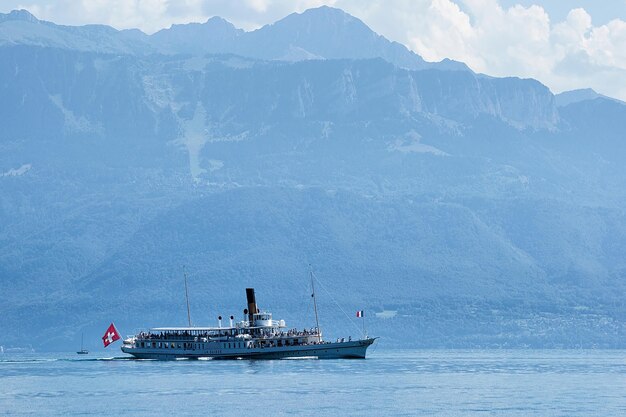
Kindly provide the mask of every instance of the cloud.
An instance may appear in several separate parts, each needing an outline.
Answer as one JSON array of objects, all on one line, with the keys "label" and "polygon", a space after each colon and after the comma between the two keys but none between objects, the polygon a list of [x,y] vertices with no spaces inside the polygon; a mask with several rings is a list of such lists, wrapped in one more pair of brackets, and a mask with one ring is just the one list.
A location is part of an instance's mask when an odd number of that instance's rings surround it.
[{"label": "cloud", "polygon": [[[26,8],[40,18],[64,24],[104,23],[120,29],[137,27],[150,33],[175,23],[202,22],[215,15],[226,18],[239,27],[250,30],[275,21],[289,14],[324,4],[341,8],[362,20],[380,34],[404,44],[428,60],[434,61],[449,58],[467,63],[473,70],[496,76],[516,76],[537,78],[557,92],[570,89],[591,87],[602,93],[626,100],[626,22],[617,18],[602,25],[594,26],[592,16],[583,8],[574,8],[562,22],[553,22],[542,5],[502,7],[498,0],[342,0],[56,0],[3,0],[0,7],[6,11],[15,8]],[[536,0],[540,3],[549,0]]]},{"label": "cloud", "polygon": [[423,19],[429,23],[413,26],[409,42],[410,47],[430,60],[440,60],[447,57],[465,62],[477,71],[499,74],[509,73],[511,68],[527,67],[527,63],[531,62],[534,69],[544,73],[549,67],[549,54],[550,22],[548,14],[540,7],[534,6],[526,8],[519,6],[512,7],[507,10],[502,9],[495,0],[464,0],[467,12],[463,10],[455,3],[449,0],[433,0]]},{"label": "cloud", "polygon": [[601,26],[594,26],[592,17],[582,7],[571,10],[563,22],[552,22],[546,10],[541,5],[502,7],[497,0],[422,0],[393,2],[395,11],[385,11],[385,5],[389,2],[375,2],[378,6],[371,5],[358,11],[356,1],[338,1],[337,5],[356,15],[385,35],[404,44],[428,60],[434,61],[449,58],[467,63],[473,70],[496,76],[514,76],[536,78],[558,92],[571,89],[591,87],[602,93],[626,100],[626,22],[617,18]]}]

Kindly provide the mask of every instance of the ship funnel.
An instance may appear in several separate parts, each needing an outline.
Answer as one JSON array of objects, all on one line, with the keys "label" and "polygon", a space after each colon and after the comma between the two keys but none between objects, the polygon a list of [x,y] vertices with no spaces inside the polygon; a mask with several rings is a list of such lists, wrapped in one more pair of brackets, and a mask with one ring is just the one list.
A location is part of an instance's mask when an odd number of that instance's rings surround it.
[{"label": "ship funnel", "polygon": [[254,314],[258,313],[258,309],[256,303],[255,296],[255,292],[253,288],[246,288],[246,292],[248,307],[249,323],[250,327],[254,325]]},{"label": "ship funnel", "polygon": [[233,317],[231,314],[230,319],[230,326],[232,329],[233,325],[234,315]]},{"label": "ship funnel", "polygon": [[218,327],[221,328],[222,326],[222,316],[218,316]]}]

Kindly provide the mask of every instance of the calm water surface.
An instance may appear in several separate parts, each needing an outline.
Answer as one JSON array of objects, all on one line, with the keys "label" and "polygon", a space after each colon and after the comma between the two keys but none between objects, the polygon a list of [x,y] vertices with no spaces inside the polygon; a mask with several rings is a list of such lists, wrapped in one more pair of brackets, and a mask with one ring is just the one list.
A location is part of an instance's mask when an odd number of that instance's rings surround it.
[{"label": "calm water surface", "polygon": [[340,416],[581,416],[626,417],[626,351],[468,351],[446,350],[387,351],[371,349],[367,360],[340,360],[224,361],[210,360],[154,361],[107,357],[104,353],[81,356],[74,354],[0,354],[0,415],[119,415],[140,416],[149,415],[264,416],[287,415]]}]

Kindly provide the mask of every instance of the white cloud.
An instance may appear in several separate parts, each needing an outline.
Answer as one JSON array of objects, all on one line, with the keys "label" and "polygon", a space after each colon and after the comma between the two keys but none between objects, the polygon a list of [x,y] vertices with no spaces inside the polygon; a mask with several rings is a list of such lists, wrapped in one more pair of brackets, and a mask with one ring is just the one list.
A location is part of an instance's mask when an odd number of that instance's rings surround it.
[{"label": "white cloud", "polygon": [[615,19],[604,25],[593,26],[592,17],[582,8],[571,10],[564,22],[553,23],[543,7],[536,5],[526,7],[519,5],[503,8],[497,0],[422,0],[393,2],[394,11],[386,11],[385,6],[389,2],[375,2],[378,6],[357,9],[357,0],[341,0],[336,4],[361,18],[381,33],[403,43],[428,60],[434,61],[449,58],[467,63],[473,70],[496,76],[516,76],[537,78],[557,92],[571,89],[591,87],[602,93],[626,100],[626,21]]},{"label": "white cloud", "polygon": [[406,45],[428,60],[434,61],[449,58],[465,62],[474,70],[496,76],[515,76],[536,78],[557,91],[578,88],[591,87],[602,93],[626,99],[626,21],[617,18],[602,25],[594,26],[592,16],[582,8],[572,9],[564,21],[554,23],[541,4],[549,0],[537,0],[538,5],[502,7],[497,0],[344,0],[60,0],[3,0],[0,7],[5,11],[15,8],[26,8],[41,18],[64,24],[104,23],[119,28],[138,27],[150,33],[174,23],[201,22],[214,15],[220,15],[248,31],[275,21],[289,14],[324,4],[341,8],[359,18],[380,34]]}]

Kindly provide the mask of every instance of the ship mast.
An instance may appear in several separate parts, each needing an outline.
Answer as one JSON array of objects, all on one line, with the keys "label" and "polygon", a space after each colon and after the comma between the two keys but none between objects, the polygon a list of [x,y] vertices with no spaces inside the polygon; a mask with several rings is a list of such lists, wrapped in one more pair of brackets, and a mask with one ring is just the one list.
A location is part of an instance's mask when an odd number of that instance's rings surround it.
[{"label": "ship mast", "polygon": [[190,316],[190,310],[188,292],[187,279],[187,275],[185,266],[183,266],[184,278],[185,287],[186,303],[187,310],[188,322],[189,327],[192,327]]},{"label": "ship mast", "polygon": [[310,273],[312,289],[312,293],[314,308],[316,321],[316,325],[318,340],[318,342],[321,342],[321,335],[319,323],[318,313],[315,295],[314,279],[312,267],[311,268]]}]

